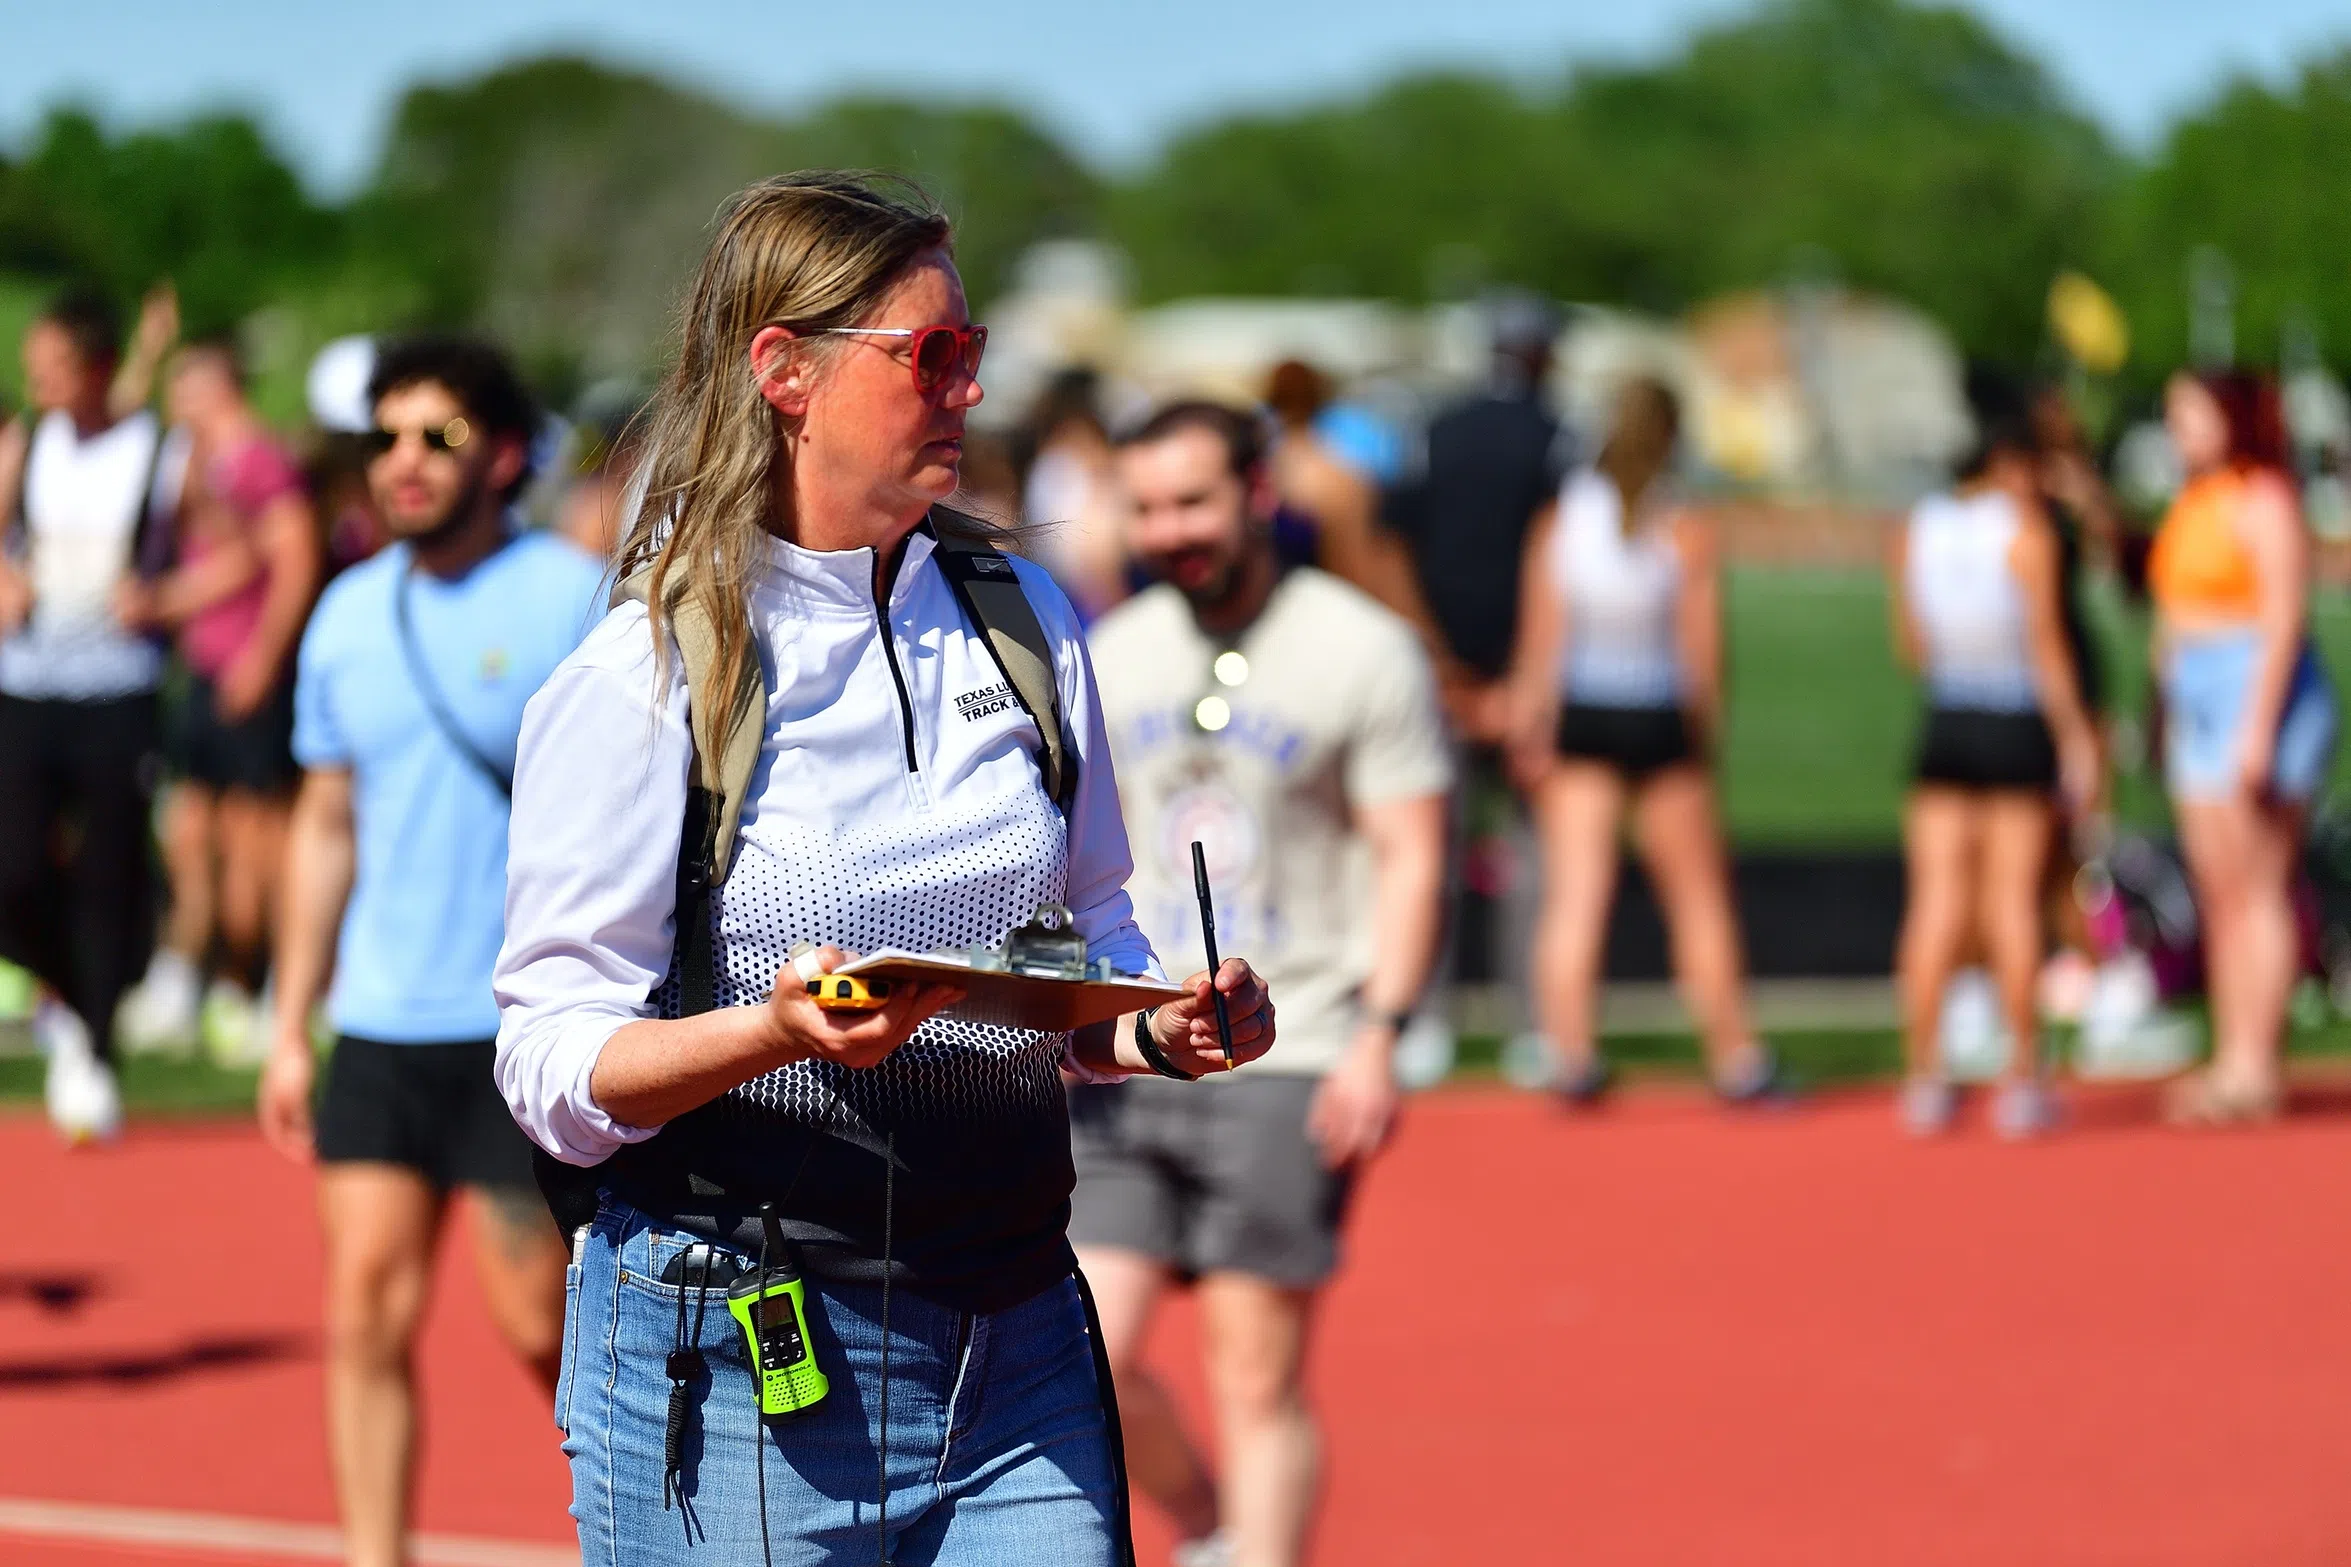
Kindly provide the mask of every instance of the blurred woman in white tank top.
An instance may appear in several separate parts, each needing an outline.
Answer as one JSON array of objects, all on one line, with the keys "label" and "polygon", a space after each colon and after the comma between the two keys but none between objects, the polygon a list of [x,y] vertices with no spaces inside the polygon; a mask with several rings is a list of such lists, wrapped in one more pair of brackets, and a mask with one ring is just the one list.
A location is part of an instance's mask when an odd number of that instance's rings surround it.
[{"label": "blurred woman in white tank top", "polygon": [[2057,536],[2040,499],[2037,456],[2022,392],[1988,375],[1970,377],[1979,430],[1978,448],[1954,491],[1921,500],[1896,538],[1891,573],[1896,646],[1922,679],[1927,706],[1905,820],[1908,899],[1897,959],[1908,1074],[1900,1106],[1904,1122],[1916,1134],[1941,1131],[1958,1106],[1938,1039],[1945,991],[1964,954],[1979,946],[1990,963],[2014,1046],[1993,1107],[1994,1128],[2007,1137],[2031,1136],[2053,1126],[2057,1107],[2041,1075],[2034,991],[2045,940],[2041,894],[2058,823],[2059,791],[2086,809],[2098,793],[2098,749],[2064,630]]},{"label": "blurred woman in white tank top", "polygon": [[1699,517],[1672,502],[1666,483],[1678,436],[1678,405],[1662,382],[1639,377],[1620,389],[1609,436],[1593,467],[1572,473],[1529,530],[1519,642],[1511,676],[1511,759],[1533,802],[1545,877],[1531,963],[1536,1019],[1557,1057],[1556,1091],[1574,1101],[1594,1099],[1610,1081],[1596,1028],[1601,958],[1617,873],[1619,821],[1629,809],[1634,835],[1669,929],[1676,977],[1700,1030],[1713,1083],[1725,1098],[1740,1102],[1773,1093],[1779,1082],[1773,1056],[1753,1033],[1744,996],[1743,959],[1708,760],[1721,723],[1721,612],[1711,531]]}]

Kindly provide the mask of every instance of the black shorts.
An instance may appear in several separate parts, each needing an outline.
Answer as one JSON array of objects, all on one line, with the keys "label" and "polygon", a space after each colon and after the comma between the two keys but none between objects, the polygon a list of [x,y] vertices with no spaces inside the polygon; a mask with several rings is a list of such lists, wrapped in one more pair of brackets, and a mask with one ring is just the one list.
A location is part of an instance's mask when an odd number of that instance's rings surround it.
[{"label": "black shorts", "polygon": [[438,1188],[473,1187],[535,1189],[529,1145],[497,1089],[492,1075],[493,1041],[413,1044],[384,1042],[345,1035],[339,1039],[329,1063],[316,1112],[316,1151],[321,1162],[382,1162],[416,1169]]},{"label": "black shorts", "polygon": [[237,790],[260,794],[287,793],[300,775],[291,753],[293,722],[293,687],[290,679],[274,689],[254,713],[239,721],[225,721],[219,716],[214,682],[190,672],[170,708],[165,737],[166,760],[171,775],[216,791]]},{"label": "black shorts", "polygon": [[1973,789],[2050,791],[2058,781],[2058,765],[2051,734],[2040,714],[1930,708],[1923,727],[1914,775],[1918,783]]},{"label": "black shorts", "polygon": [[1238,1272],[1296,1289],[1318,1286],[1336,1269],[1339,1233],[1352,1187],[1351,1172],[1326,1169],[1306,1129],[1306,1117],[1320,1078],[1264,1073],[1199,1084],[1140,1078],[1113,1085],[1079,1085],[1070,1091],[1073,1158],[1077,1174],[1069,1231],[1072,1244],[1131,1250],[1164,1262],[1187,1278],[1211,1272]]},{"label": "black shorts", "polygon": [[1664,769],[1701,759],[1684,714],[1679,708],[1629,708],[1569,702],[1561,712],[1556,733],[1556,750],[1560,756],[1608,764],[1631,782],[1639,782]]}]

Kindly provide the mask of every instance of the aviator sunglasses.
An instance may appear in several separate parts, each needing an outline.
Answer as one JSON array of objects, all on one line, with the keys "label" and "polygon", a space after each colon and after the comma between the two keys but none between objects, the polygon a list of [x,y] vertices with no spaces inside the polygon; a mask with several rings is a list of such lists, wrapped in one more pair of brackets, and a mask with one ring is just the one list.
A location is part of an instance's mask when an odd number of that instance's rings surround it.
[{"label": "aviator sunglasses", "polygon": [[[440,426],[411,427],[429,451],[440,453],[452,452],[463,447],[470,437],[470,424],[463,416],[452,419]],[[411,430],[377,427],[364,432],[361,437],[363,447],[370,459],[387,455]]]},{"label": "aviator sunglasses", "polygon": [[935,390],[950,374],[959,370],[964,377],[976,379],[987,341],[988,328],[978,325],[958,327],[940,325],[921,328],[880,328],[842,327],[815,329],[808,335],[852,335],[911,339],[910,361],[915,389],[926,394]]}]

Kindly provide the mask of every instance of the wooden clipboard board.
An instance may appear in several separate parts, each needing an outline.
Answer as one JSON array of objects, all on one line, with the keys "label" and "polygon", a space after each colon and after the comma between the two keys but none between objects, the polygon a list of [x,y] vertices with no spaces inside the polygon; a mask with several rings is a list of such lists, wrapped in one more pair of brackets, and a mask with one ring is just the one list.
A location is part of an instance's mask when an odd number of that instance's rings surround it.
[{"label": "wooden clipboard board", "polygon": [[1186,993],[1184,986],[1141,976],[1124,976],[1108,981],[1042,977],[974,967],[961,953],[918,954],[886,949],[859,958],[835,971],[844,975],[903,983],[948,984],[963,988],[966,999],[941,1015],[992,1025],[1046,1032],[1064,1032],[1177,999]]}]

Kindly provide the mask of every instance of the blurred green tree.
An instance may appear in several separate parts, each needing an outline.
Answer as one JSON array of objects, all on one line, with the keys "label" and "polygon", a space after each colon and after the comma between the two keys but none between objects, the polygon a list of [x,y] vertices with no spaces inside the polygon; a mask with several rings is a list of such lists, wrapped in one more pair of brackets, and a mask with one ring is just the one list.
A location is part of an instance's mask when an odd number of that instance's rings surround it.
[{"label": "blurred green tree", "polygon": [[2246,363],[2274,362],[2284,332],[2305,327],[2333,364],[2351,360],[2351,47],[2309,62],[2283,88],[2239,78],[2177,124],[2114,212],[2113,271],[2134,328],[2134,364],[2153,374],[2189,358],[2190,258],[2203,245],[2225,256],[2235,284],[2235,346]]},{"label": "blurred green tree", "polygon": [[399,260],[420,285],[424,311],[442,320],[478,321],[516,346],[543,385],[560,398],[591,376],[640,373],[666,350],[670,314],[725,197],[754,178],[807,166],[877,167],[917,178],[969,222],[959,242],[972,292],[983,301],[1002,284],[1018,254],[1037,239],[1091,226],[1096,180],[1041,129],[999,107],[917,105],[873,98],[841,100],[784,123],[761,121],[671,83],[582,59],[548,58],[512,66],[460,84],[414,88],[400,103],[377,178],[353,211],[363,248]]},{"label": "blurred green tree", "polygon": [[1907,299],[1941,319],[1970,352],[2020,360],[2041,348],[2044,291],[2060,266],[2079,266],[2112,284],[2130,313],[2142,376],[2186,356],[2188,256],[2208,246],[2232,263],[2240,356],[2267,361],[2284,331],[2307,325],[2338,360],[2351,357],[2351,234],[2351,48],[2311,63],[2285,86],[2234,81],[2138,164],[2114,151],[2033,60],[1966,11],[1899,0],[1772,0],[1652,63],[1587,67],[1537,82],[1456,72],[1413,75],[1350,101],[1225,117],[1174,138],[1141,170],[1106,178],[1030,118],[1003,106],[856,95],[766,120],[660,78],[568,56],[537,59],[405,95],[371,184],[340,210],[313,200],[251,119],[224,113],[118,134],[79,108],[54,109],[0,166],[0,292],[13,310],[69,274],[96,278],[128,303],[159,276],[176,280],[191,329],[251,323],[276,406],[295,409],[306,354],[328,334],[435,322],[479,325],[512,343],[558,401],[595,376],[644,376],[667,348],[673,304],[724,196],[761,174],[809,166],[867,166],[914,176],[957,217],[963,271],[981,310],[1008,287],[1018,256],[1037,239],[1098,232],[1127,248],[1145,299],[1204,293],[1446,298],[1507,281],[1581,299],[1674,311],[1720,291],[1824,275]]},{"label": "blurred green tree", "polygon": [[1819,270],[1920,303],[1978,352],[2025,355],[2039,342],[2041,299],[2053,270],[2096,249],[2099,209],[2125,170],[2094,125],[2067,103],[2043,69],[1969,13],[1892,0],[1776,0],[1745,18],[1703,31],[1663,64],[1580,69],[1544,91],[1520,92],[1479,77],[1433,76],[1399,82],[1354,103],[1227,121],[1178,138],[1111,202],[1112,231],[1132,249],[1145,293],[1362,291],[1423,298],[1464,282],[1514,282],[1573,297],[1674,309],[1717,291]]},{"label": "blurred green tree", "polygon": [[109,136],[89,112],[65,107],[46,116],[23,159],[0,167],[0,271],[45,278],[79,277],[101,284],[127,305],[148,286],[168,275],[178,286],[186,326],[199,331],[231,326],[295,279],[332,263],[343,239],[340,215],[313,202],[249,118],[209,114],[174,127]]}]

